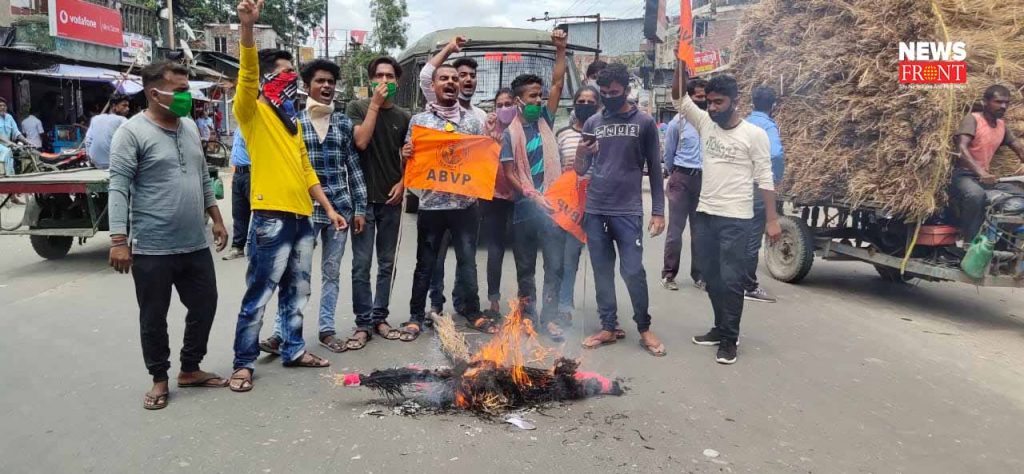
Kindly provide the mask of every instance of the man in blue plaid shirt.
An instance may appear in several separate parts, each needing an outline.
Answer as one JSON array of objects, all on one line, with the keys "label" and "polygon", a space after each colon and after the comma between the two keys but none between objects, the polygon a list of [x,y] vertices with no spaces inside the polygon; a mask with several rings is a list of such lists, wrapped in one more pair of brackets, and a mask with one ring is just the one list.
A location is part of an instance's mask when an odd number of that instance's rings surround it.
[{"label": "man in blue plaid shirt", "polygon": [[[334,107],[334,95],[337,81],[340,77],[340,68],[335,63],[324,60],[315,60],[302,69],[301,76],[308,92],[306,108],[297,117],[312,166],[318,177],[324,192],[338,213],[353,224],[353,232],[358,234],[363,231],[367,201],[367,189],[354,144],[352,123],[343,110]],[[319,318],[319,344],[335,353],[361,348],[367,339],[358,334],[344,341],[337,339],[334,318],[339,292],[340,265],[348,237],[347,230],[336,230],[322,206],[314,205],[313,220],[314,235],[319,236],[322,248],[322,285]],[[278,319],[273,337],[261,343],[261,348],[270,352],[280,345],[282,321]]]}]

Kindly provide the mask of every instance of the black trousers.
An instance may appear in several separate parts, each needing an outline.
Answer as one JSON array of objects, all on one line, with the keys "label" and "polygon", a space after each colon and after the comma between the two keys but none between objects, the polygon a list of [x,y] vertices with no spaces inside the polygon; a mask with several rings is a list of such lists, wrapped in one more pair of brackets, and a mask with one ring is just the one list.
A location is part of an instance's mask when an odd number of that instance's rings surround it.
[{"label": "black trousers", "polygon": [[237,166],[232,179],[232,197],[231,205],[232,209],[233,229],[232,247],[240,250],[245,249],[251,216],[250,199],[250,190],[251,182],[249,168],[248,166]]},{"label": "black trousers", "polygon": [[699,212],[692,228],[696,232],[698,265],[707,284],[707,289],[714,312],[714,331],[725,340],[734,342],[738,339],[744,303],[744,287],[747,262],[747,248],[752,228],[751,219],[743,219],[724,217]]},{"label": "black trousers", "polygon": [[543,215],[515,223],[511,228],[513,239],[513,253],[517,271],[518,297],[526,313],[533,317],[537,316],[537,304],[536,271],[538,252],[542,255],[544,273],[542,295],[543,304],[540,314],[540,323],[555,322],[566,324],[559,319],[558,302],[563,278],[564,266],[565,240],[568,234],[549,217]]},{"label": "black trousers", "polygon": [[472,322],[481,316],[477,280],[476,249],[479,227],[479,214],[475,204],[467,209],[449,210],[420,210],[417,215],[417,255],[410,301],[410,322],[423,323],[425,319],[425,305],[443,239],[446,233],[451,232],[451,244],[454,248],[457,262],[455,284],[453,291],[453,297],[456,302],[456,311]]},{"label": "black trousers", "polygon": [[183,344],[180,354],[181,370],[187,372],[197,371],[207,351],[207,343],[216,311],[218,297],[213,259],[209,248],[190,253],[173,255],[135,255],[132,270],[140,313],[141,342],[144,362],[155,383],[168,380],[170,350],[167,328],[167,315],[170,303],[172,286],[177,292],[180,300],[187,310]]}]

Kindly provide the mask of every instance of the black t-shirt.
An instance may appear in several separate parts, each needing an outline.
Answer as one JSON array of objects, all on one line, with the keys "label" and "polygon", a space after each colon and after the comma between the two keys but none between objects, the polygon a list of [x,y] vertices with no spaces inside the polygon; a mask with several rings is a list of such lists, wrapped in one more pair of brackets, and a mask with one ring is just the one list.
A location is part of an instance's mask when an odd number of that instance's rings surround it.
[{"label": "black t-shirt", "polygon": [[[380,108],[377,115],[377,122],[369,145],[366,150],[359,152],[361,164],[366,182],[368,201],[372,203],[385,203],[388,199],[388,194],[393,186],[403,179],[401,151],[412,115],[406,110],[396,105],[391,108]],[[369,98],[348,103],[346,112],[356,126],[361,125],[368,111]]]}]

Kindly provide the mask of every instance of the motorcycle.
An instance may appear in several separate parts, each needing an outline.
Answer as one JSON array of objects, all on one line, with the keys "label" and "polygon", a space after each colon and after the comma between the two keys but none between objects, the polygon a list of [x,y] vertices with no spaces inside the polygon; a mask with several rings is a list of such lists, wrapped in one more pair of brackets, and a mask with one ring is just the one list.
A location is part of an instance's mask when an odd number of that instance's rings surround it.
[{"label": "motorcycle", "polygon": [[28,146],[20,146],[11,148],[15,158],[16,173],[21,174],[56,171],[90,167],[91,164],[85,148],[64,149],[59,153],[51,153],[41,152]]}]

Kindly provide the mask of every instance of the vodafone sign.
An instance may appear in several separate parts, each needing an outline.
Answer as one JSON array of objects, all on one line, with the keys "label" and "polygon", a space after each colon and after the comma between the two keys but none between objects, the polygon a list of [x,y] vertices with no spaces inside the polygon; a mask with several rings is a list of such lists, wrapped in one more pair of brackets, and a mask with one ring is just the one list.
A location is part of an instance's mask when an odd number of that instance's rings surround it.
[{"label": "vodafone sign", "polygon": [[49,19],[51,36],[117,48],[123,47],[122,22],[121,14],[116,10],[97,5],[80,0],[49,0]]}]

